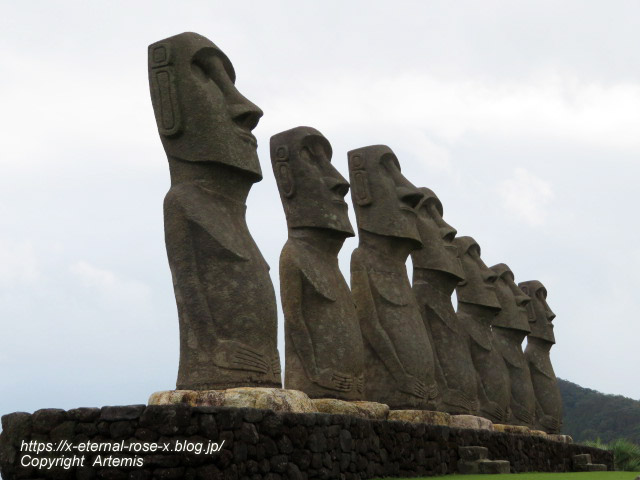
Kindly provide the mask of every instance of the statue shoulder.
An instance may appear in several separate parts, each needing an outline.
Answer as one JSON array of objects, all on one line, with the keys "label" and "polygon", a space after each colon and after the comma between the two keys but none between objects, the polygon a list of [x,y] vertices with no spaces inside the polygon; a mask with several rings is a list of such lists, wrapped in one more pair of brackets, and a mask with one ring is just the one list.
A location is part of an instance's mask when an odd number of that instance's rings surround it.
[{"label": "statue shoulder", "polygon": [[322,297],[333,302],[337,300],[336,289],[336,282],[335,277],[319,255],[314,252],[312,248],[300,244],[299,242],[288,240],[280,256],[281,268],[292,269],[294,268],[300,271],[304,280]]}]

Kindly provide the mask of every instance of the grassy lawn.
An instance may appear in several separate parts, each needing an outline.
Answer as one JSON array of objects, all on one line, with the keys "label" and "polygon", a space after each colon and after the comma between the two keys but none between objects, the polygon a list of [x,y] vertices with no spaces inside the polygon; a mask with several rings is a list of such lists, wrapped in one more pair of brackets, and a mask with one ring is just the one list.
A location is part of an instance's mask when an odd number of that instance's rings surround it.
[{"label": "grassy lawn", "polygon": [[[425,477],[421,480],[445,479],[448,480],[489,480],[493,479],[498,480],[602,480],[633,480],[640,475],[640,472],[633,472],[616,471],[612,472],[585,472],[557,473],[530,473],[514,474],[492,475],[451,475],[435,477]],[[409,480],[420,480],[414,478]]]}]

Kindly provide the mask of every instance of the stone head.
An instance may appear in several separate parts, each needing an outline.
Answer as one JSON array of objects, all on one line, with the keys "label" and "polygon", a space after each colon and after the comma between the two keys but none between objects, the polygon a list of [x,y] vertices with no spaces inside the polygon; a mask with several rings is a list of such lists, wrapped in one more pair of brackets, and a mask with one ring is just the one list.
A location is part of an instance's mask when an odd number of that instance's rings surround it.
[{"label": "stone head", "polygon": [[491,324],[503,328],[521,331],[525,335],[531,331],[529,326],[527,306],[531,300],[515,283],[513,273],[506,264],[502,263],[490,267],[491,269],[498,277],[495,283],[496,287],[496,295],[502,308]]},{"label": "stone head", "polygon": [[412,261],[414,267],[441,271],[449,274],[463,281],[464,276],[458,254],[457,248],[453,243],[457,231],[443,220],[443,205],[433,191],[424,187],[418,189],[424,196],[416,207],[417,217],[417,226],[424,247],[412,252]]},{"label": "stone head", "polygon": [[244,97],[235,87],[235,74],[232,64],[224,53],[208,39],[195,33],[187,32],[157,42],[149,46],[149,77],[152,101],[158,128],[165,151],[169,157],[190,162],[215,162],[233,167],[252,178],[254,182],[261,179],[262,175],[256,149],[258,144],[252,133],[263,113],[258,107]]},{"label": "stone head", "polygon": [[481,258],[481,249],[477,242],[471,237],[467,236],[455,238],[453,242],[458,249],[458,253],[462,266],[465,280],[461,281],[456,288],[458,302],[462,302],[481,306],[499,311],[501,307],[496,295],[495,283],[497,279],[497,275],[485,265]]},{"label": "stone head", "polygon": [[271,137],[270,150],[273,169],[289,228],[300,228],[307,227],[327,229],[343,233],[344,237],[355,236],[348,217],[348,207],[344,199],[349,190],[349,184],[331,163],[332,149],[327,139],[318,131],[310,127],[298,127],[277,134]]},{"label": "stone head", "polygon": [[417,249],[422,245],[416,223],[417,218],[415,208],[423,197],[422,193],[410,182],[403,175],[397,158],[391,149],[384,145],[375,145],[361,148],[348,152],[350,178],[352,199],[359,229],[376,234],[409,240]]},{"label": "stone head", "polygon": [[518,283],[518,285],[523,292],[531,298],[531,302],[527,306],[528,315],[531,332],[528,336],[541,339],[551,343],[555,343],[554,328],[552,321],[555,317],[554,313],[547,304],[547,291],[542,282],[535,280]]}]

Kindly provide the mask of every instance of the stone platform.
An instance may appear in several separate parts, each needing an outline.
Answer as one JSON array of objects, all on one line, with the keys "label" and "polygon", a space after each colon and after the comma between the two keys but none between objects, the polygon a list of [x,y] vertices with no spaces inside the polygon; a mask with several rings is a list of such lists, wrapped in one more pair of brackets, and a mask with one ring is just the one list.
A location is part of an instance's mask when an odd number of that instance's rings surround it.
[{"label": "stone platform", "polygon": [[[458,471],[459,447],[474,446],[486,448],[486,457],[509,462],[511,472],[565,472],[574,469],[574,455],[590,454],[591,463],[613,468],[612,453],[595,448],[552,441],[544,437],[389,420],[375,420],[335,414],[278,412],[249,408],[176,405],[135,405],[68,410],[46,409],[32,413],[14,413],[2,417],[3,432],[0,436],[0,468],[3,479],[152,479],[247,478],[281,480],[341,479],[354,480],[383,477],[413,477],[454,473]],[[46,455],[20,449],[24,445],[45,445],[49,442],[53,445],[82,445],[167,446],[169,450],[108,453],[96,451],[74,452],[86,462],[83,467],[41,469],[20,465]],[[208,452],[198,454],[186,447],[201,444]],[[106,456],[117,460],[118,466],[104,466]],[[52,459],[73,454],[54,452],[45,456]],[[100,456],[100,464],[93,465]],[[134,460],[141,465],[130,465]]]}]

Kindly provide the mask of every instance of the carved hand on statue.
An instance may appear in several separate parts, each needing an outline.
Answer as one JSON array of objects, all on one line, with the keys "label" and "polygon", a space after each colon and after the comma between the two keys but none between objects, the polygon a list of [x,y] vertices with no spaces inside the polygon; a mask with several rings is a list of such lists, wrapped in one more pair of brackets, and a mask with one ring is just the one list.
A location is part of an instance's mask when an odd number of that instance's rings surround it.
[{"label": "carved hand on statue", "polygon": [[555,418],[549,415],[544,415],[539,419],[539,423],[543,426],[546,431],[559,431],[560,427],[560,422]]},{"label": "carved hand on statue", "polygon": [[470,412],[476,411],[477,407],[477,403],[470,400],[462,391],[455,389],[450,389],[447,393],[445,399],[445,403],[456,407],[460,407]]},{"label": "carved hand on statue", "polygon": [[243,343],[231,340],[219,340],[216,344],[213,360],[215,364],[225,368],[239,370],[251,371],[267,374],[272,366],[264,354]]},{"label": "carved hand on statue", "polygon": [[272,358],[271,365],[271,369],[274,375],[279,377],[281,373],[281,369],[280,358],[278,353],[275,353]]},{"label": "carved hand on statue", "polygon": [[312,381],[325,388],[338,391],[350,391],[353,387],[354,383],[353,378],[351,375],[340,372],[330,369],[322,369]]},{"label": "carved hand on statue", "polygon": [[409,374],[405,374],[398,383],[398,389],[403,392],[420,398],[427,398],[427,388],[424,382],[413,376]]},{"label": "carved hand on statue", "polygon": [[514,417],[524,423],[529,424],[533,424],[533,415],[534,417],[533,411],[528,410],[520,404],[514,403],[513,405],[514,407],[512,411]]},{"label": "carved hand on statue", "polygon": [[505,414],[503,409],[495,402],[491,401],[489,401],[487,405],[483,407],[483,411],[494,418],[499,419],[501,420]]},{"label": "carved hand on statue", "polygon": [[360,375],[355,377],[355,388],[356,392],[361,393],[365,392],[364,391],[364,375]]}]

